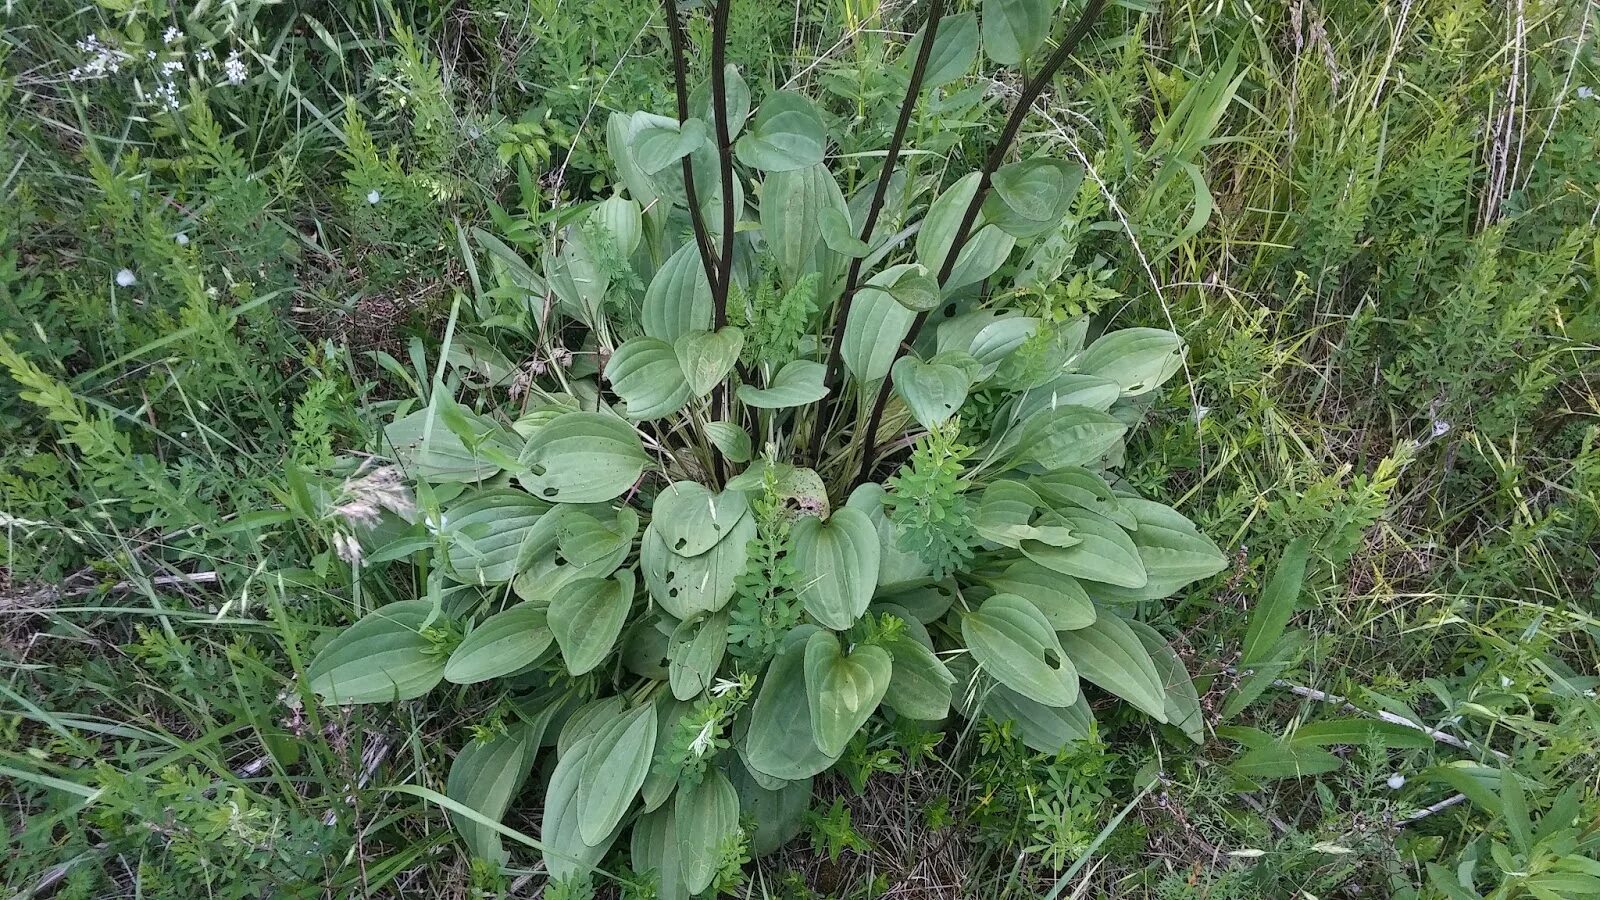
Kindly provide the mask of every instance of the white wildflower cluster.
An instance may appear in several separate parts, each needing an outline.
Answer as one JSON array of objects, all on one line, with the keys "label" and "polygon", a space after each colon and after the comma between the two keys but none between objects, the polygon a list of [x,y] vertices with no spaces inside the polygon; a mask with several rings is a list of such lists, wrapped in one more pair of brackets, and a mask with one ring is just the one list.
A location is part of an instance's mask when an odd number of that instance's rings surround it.
[{"label": "white wildflower cluster", "polygon": [[76,48],[84,57],[68,74],[73,81],[108,78],[128,70],[134,77],[134,94],[139,102],[174,111],[181,105],[181,85],[190,76],[203,83],[224,83],[235,86],[243,84],[250,74],[240,49],[232,50],[217,70],[216,57],[210,49],[201,49],[190,55],[180,48],[186,36],[178,26],[168,26],[161,35],[162,49],[144,49],[142,58],[108,43],[93,33],[76,42]]}]

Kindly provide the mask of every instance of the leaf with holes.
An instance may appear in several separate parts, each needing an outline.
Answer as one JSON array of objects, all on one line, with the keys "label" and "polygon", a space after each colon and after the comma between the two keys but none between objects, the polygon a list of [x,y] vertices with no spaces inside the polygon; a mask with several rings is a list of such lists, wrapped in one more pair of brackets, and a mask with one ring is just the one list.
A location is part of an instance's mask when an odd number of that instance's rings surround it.
[{"label": "leaf with holes", "polygon": [[828,390],[824,382],[826,372],[823,364],[810,360],[790,360],[771,379],[765,389],[759,389],[751,385],[741,385],[737,391],[738,399],[747,406],[759,409],[781,409],[802,406],[816,401],[827,395]]},{"label": "leaf with holes", "polygon": [[876,585],[880,560],[877,531],[865,513],[847,506],[838,510],[826,521],[816,517],[804,517],[793,525],[790,536],[790,559],[797,573],[797,593],[808,614],[825,626],[837,630],[847,629],[866,611]]},{"label": "leaf with holes", "polygon": [[603,662],[615,645],[632,604],[636,578],[631,570],[623,569],[610,579],[586,578],[572,581],[552,599],[547,620],[571,675],[581,675],[592,670]]},{"label": "leaf with holes", "polygon": [[646,529],[641,543],[640,562],[646,585],[652,598],[675,619],[686,620],[722,609],[733,598],[736,578],[745,572],[748,544],[756,535],[755,517],[746,515],[738,520],[726,539],[718,542],[711,550],[694,557],[686,557],[674,554],[653,523]]},{"label": "leaf with holes", "polygon": [[376,609],[330,640],[306,668],[307,686],[328,702],[336,704],[381,702],[413,699],[427,693],[441,680],[446,662],[445,656],[436,652],[433,643],[420,632],[434,608],[430,600],[402,600]]},{"label": "leaf with holes", "polygon": [[598,844],[616,829],[643,783],[649,769],[656,738],[657,718],[655,706],[645,704],[607,722],[593,735],[580,776],[575,800],[580,811],[579,824],[581,838],[585,844]]},{"label": "leaf with holes", "polygon": [[970,387],[969,376],[965,370],[953,364],[922,361],[908,354],[895,362],[892,368],[894,388],[910,409],[918,422],[926,428],[933,429],[955,415],[965,401]]},{"label": "leaf with holes", "polygon": [[628,417],[638,421],[650,421],[675,413],[687,403],[692,392],[673,346],[656,338],[643,337],[632,339],[619,346],[606,365],[605,374],[613,389],[623,401]]},{"label": "leaf with holes", "polygon": [[1079,675],[1106,690],[1121,697],[1159,721],[1166,722],[1164,684],[1154,662],[1138,637],[1126,621],[1114,614],[1101,614],[1088,626],[1058,634],[1060,644],[1076,665]]},{"label": "leaf with holes", "polygon": [[808,168],[823,162],[827,136],[820,115],[809,99],[795,92],[777,91],[766,96],[748,132],[736,142],[735,150],[740,161],[754,168],[777,172]]},{"label": "leaf with holes", "polygon": [[1154,390],[1182,368],[1185,348],[1181,339],[1170,331],[1150,328],[1128,328],[1107,333],[1092,343],[1078,359],[1076,367],[1080,373],[1102,377],[1115,381],[1121,386],[1123,396],[1136,396]]},{"label": "leaf with holes", "polygon": [[840,756],[850,740],[881,702],[891,679],[893,658],[882,647],[858,644],[847,656],[842,653],[837,636],[828,631],[818,631],[809,638],[805,650],[804,671],[814,739],[818,748],[830,756]]},{"label": "leaf with holes", "polygon": [[1051,706],[1070,706],[1078,696],[1077,672],[1063,650],[1055,632],[1042,612],[1030,602],[1014,594],[996,594],[987,599],[977,610],[963,616],[961,622],[962,634],[974,658],[985,671],[1001,683],[1037,702]]},{"label": "leaf with holes", "polygon": [[455,684],[472,684],[510,674],[538,660],[551,645],[554,636],[547,624],[546,608],[542,604],[521,602],[490,617],[467,635],[451,654],[443,672],[444,679]]},{"label": "leaf with holes", "polygon": [[528,469],[517,476],[519,484],[537,498],[551,502],[572,503],[600,503],[621,496],[637,482],[648,460],[637,433],[627,422],[607,413],[575,411],[561,414],[536,431],[525,446],[520,461]]},{"label": "leaf with holes", "polygon": [[718,494],[695,482],[679,480],[657,494],[651,516],[653,528],[671,551],[681,556],[692,557],[709,551],[727,536],[749,512],[749,497],[741,491],[728,490]]}]

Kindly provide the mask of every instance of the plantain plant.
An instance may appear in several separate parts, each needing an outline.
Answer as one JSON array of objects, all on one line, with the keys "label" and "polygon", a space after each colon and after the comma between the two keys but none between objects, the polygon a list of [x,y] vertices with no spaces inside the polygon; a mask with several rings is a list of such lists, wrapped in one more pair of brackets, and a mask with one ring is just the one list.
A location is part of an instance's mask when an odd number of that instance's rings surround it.
[{"label": "plantain plant", "polygon": [[[1183,343],[1170,332],[1135,327],[1090,336],[1087,319],[1024,314],[1021,287],[1059,276],[1057,234],[1080,192],[1081,168],[1049,157],[1012,158],[1024,117],[1096,22],[1103,0],[1092,0],[1052,43],[1054,0],[985,0],[981,11],[947,15],[940,0],[895,63],[906,88],[888,146],[880,152],[843,155],[811,98],[773,89],[754,110],[742,73],[724,60],[729,0],[711,6],[710,82],[690,91],[680,13],[663,2],[676,80],[676,116],[613,113],[605,129],[617,185],[611,197],[557,213],[547,238],[531,220],[499,215],[502,237],[474,232],[490,269],[430,388],[386,428],[390,449],[434,514],[368,554],[367,563],[411,557],[428,572],[426,597],[383,605],[331,640],[308,667],[309,686],[330,704],[416,699],[446,683],[470,686],[496,714],[456,756],[446,787],[453,819],[474,855],[503,862],[501,818],[542,763],[540,851],[552,880],[583,883],[626,836],[632,872],[651,875],[661,898],[711,893],[746,854],[770,852],[796,833],[813,785],[875,721],[986,716],[1012,721],[1027,746],[1053,753],[1092,727],[1085,680],[1199,741],[1199,703],[1181,660],[1133,611],[1224,568],[1221,551],[1174,508],[1139,497],[1113,473],[1150,397],[1183,366]],[[979,169],[954,180],[904,143],[919,102],[969,73],[981,48],[991,61],[1031,73]],[[475,410],[456,399],[468,384],[478,387]]]}]

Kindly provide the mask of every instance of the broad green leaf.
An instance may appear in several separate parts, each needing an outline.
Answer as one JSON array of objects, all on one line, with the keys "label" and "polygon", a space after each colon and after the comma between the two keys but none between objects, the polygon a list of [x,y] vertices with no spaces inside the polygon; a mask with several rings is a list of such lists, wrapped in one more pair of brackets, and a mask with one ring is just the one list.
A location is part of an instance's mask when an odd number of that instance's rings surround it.
[{"label": "broad green leaf", "polygon": [[1042,612],[1030,602],[1014,594],[996,594],[983,602],[979,609],[962,617],[962,634],[977,663],[996,680],[1038,703],[1060,707],[1070,706],[1078,696],[1077,674],[1072,662],[1063,651],[1059,639]]},{"label": "broad green leaf", "polygon": [[1022,424],[1014,453],[1018,461],[1034,463],[1047,471],[1072,466],[1095,465],[1127,432],[1127,425],[1108,414],[1084,407],[1063,405],[1034,414]]},{"label": "broad green leaf", "polygon": [[1050,33],[1051,15],[1056,5],[1050,0],[983,0],[981,29],[984,52],[995,62],[1003,66],[1016,65],[1031,56]]},{"label": "broad green leaf", "polygon": [[632,603],[635,582],[632,570],[623,569],[610,579],[586,578],[573,581],[557,594],[550,604],[547,620],[571,675],[581,675],[592,670],[605,660],[615,645]]},{"label": "broad green leaf", "polygon": [[631,256],[640,244],[643,236],[641,207],[635,200],[618,196],[612,196],[596,205],[590,216],[591,220],[605,230],[609,235],[624,258]]},{"label": "broad green leaf", "polygon": [[1008,593],[1023,597],[1039,609],[1054,630],[1065,631],[1085,627],[1096,620],[1096,611],[1083,587],[1073,578],[1044,567],[1030,560],[1022,559],[1014,562],[997,576],[987,579],[989,586],[997,593]]},{"label": "broad green leaf", "polygon": [[[1006,217],[991,216],[992,220],[1008,223],[1011,218],[1054,227],[1064,218],[1077,195],[1084,173],[1081,166],[1047,158],[1034,158],[999,167],[992,179],[993,191],[988,199],[996,202],[1003,207]],[[985,214],[990,214],[990,203],[986,201]],[[1013,227],[1007,231],[1020,230]]]},{"label": "broad green leaf", "polygon": [[805,678],[806,638],[819,631],[813,626],[799,626],[768,668],[753,706],[744,749],[744,758],[753,771],[776,779],[793,780],[808,778],[829,768],[837,758],[824,753],[815,745]]},{"label": "broad green leaf", "polygon": [[973,172],[963,177],[944,190],[931,204],[916,238],[916,261],[933,273],[939,273],[952,246],[964,215],[978,188],[981,173]]},{"label": "broad green leaf", "polygon": [[[662,694],[654,704],[657,714],[657,736],[652,758],[652,764],[641,789],[641,800],[643,811],[647,813],[662,807],[671,796],[677,784],[678,769],[668,761],[679,720],[694,710],[696,703],[677,700],[668,694]],[[647,627],[653,633],[660,634],[653,624]]]},{"label": "broad green leaf", "polygon": [[859,293],[886,293],[902,306],[914,312],[927,312],[936,308],[941,300],[938,284],[928,269],[918,263],[904,263],[891,266],[871,276],[858,289]]},{"label": "broad green leaf", "polygon": [[929,647],[918,641],[902,635],[886,647],[892,658],[892,668],[889,685],[882,699],[883,703],[900,715],[921,721],[940,721],[948,715],[952,697],[952,686],[956,678]]},{"label": "broad green leaf", "polygon": [[710,689],[724,657],[728,640],[729,615],[726,610],[693,621],[679,623],[670,639],[668,652],[670,688],[674,697],[680,700],[691,700]]},{"label": "broad green leaf", "polygon": [[991,483],[983,492],[972,520],[975,530],[985,540],[1007,547],[1018,548],[1023,540],[1035,540],[1062,547],[1074,545],[1080,541],[1069,528],[1058,524],[1034,523],[1034,517],[1043,505],[1038,495],[1023,483],[1009,479],[1002,479]]},{"label": "broad green leaf", "polygon": [[1016,243],[1016,237],[992,225],[986,225],[976,231],[963,247],[949,276],[941,287],[946,297],[959,288],[979,283],[995,273],[1005,263]]},{"label": "broad green leaf", "polygon": [[630,843],[630,863],[639,876],[654,873],[655,900],[692,900],[683,880],[676,816],[672,806],[666,806],[641,816],[633,825]]},{"label": "broad green leaf", "polygon": [[1081,693],[1071,705],[1059,707],[1040,704],[1000,683],[992,686],[983,701],[982,713],[997,721],[1014,723],[1024,744],[1037,752],[1055,754],[1073,743],[1087,738],[1094,719],[1086,698]]},{"label": "broad green leaf", "polygon": [[726,378],[738,360],[744,339],[743,330],[734,326],[728,326],[716,332],[689,332],[680,336],[674,343],[674,349],[685,380],[694,395],[704,397]]},{"label": "broad green leaf", "polygon": [[724,844],[739,831],[739,797],[733,785],[722,771],[714,767],[708,769],[695,787],[678,791],[674,803],[674,816],[678,834],[679,859],[685,888],[690,894],[696,894],[708,888],[721,866]]},{"label": "broad green leaf", "polygon": [[1363,746],[1375,744],[1386,749],[1431,749],[1435,740],[1423,731],[1388,721],[1365,719],[1339,719],[1320,721],[1300,726],[1287,737],[1288,742],[1296,746],[1321,746],[1338,745]]},{"label": "broad green leaf", "polygon": [[1269,652],[1282,635],[1292,616],[1303,585],[1311,547],[1305,538],[1295,538],[1287,546],[1250,619],[1243,645],[1240,663],[1242,667],[1253,667],[1269,660]]},{"label": "broad green leaf", "polygon": [[484,436],[480,443],[471,447],[445,423],[439,409],[424,407],[394,421],[384,428],[385,444],[404,469],[423,480],[434,483],[474,482],[489,478],[504,469],[502,460],[515,459],[521,442],[515,434],[504,429],[491,419],[468,412],[462,413],[474,433]]},{"label": "broad green leaf", "polygon": [[1275,744],[1248,751],[1227,766],[1232,772],[1252,782],[1260,782],[1274,779],[1323,774],[1336,770],[1343,764],[1340,758],[1326,751],[1313,747],[1300,747],[1284,744]]},{"label": "broad green leaf", "polygon": [[656,497],[651,515],[652,527],[671,551],[680,556],[691,557],[706,553],[728,536],[749,512],[749,498],[744,492],[729,490],[716,494],[704,486],[692,481],[678,481],[665,488]]},{"label": "broad green leaf", "polygon": [[822,209],[819,218],[819,223],[821,238],[827,247],[837,253],[848,258],[857,258],[866,257],[870,251],[868,244],[855,235],[848,211],[848,206],[834,207]]},{"label": "broad green leaf", "polygon": [[917,620],[925,625],[933,623],[941,619],[954,603],[956,594],[955,588],[951,584],[926,582],[909,585],[897,586],[879,598],[883,602],[899,606],[910,612]]},{"label": "broad green leaf", "polygon": [[465,501],[449,507],[446,516],[445,536],[449,565],[447,572],[462,583],[483,585],[505,583],[517,574],[521,547],[535,523],[551,509],[550,504],[541,501],[524,492],[510,489],[495,489],[472,494]]},{"label": "broad green leaf", "polygon": [[668,613],[679,620],[686,620],[722,609],[733,597],[736,579],[746,568],[748,543],[757,535],[754,516],[746,515],[738,520],[728,537],[706,552],[694,557],[684,557],[672,552],[653,522],[645,531],[641,546],[640,561],[646,585],[652,598]]},{"label": "broad green leaf", "polygon": [[590,739],[609,723],[621,717],[626,710],[626,700],[620,695],[612,695],[585,702],[572,711],[561,725],[556,742],[558,756],[564,757],[581,741]]},{"label": "broad green leaf", "polygon": [[754,828],[750,835],[752,855],[758,857],[775,852],[800,832],[812,797],[812,778],[806,778],[786,783],[775,789],[767,787],[740,761],[728,765],[728,775],[739,797],[741,814],[753,822]]},{"label": "broad green leaf", "polygon": [[896,300],[891,294],[880,291],[862,291],[857,293],[847,316],[842,346],[842,357],[846,367],[859,382],[872,383],[888,375],[899,352],[899,346],[908,333],[916,314]]},{"label": "broad green leaf", "polygon": [[772,377],[765,389],[759,389],[751,385],[740,385],[737,391],[738,399],[747,406],[760,409],[779,409],[802,406],[816,401],[827,395],[827,388],[824,382],[826,373],[824,364],[809,360],[790,360]]},{"label": "broad green leaf", "polygon": [[730,422],[707,422],[705,429],[707,436],[729,462],[737,464],[748,463],[752,457],[752,443],[748,433],[741,427]]},{"label": "broad green leaf", "polygon": [[833,176],[826,166],[819,164],[803,168],[770,173],[762,183],[760,212],[762,232],[784,287],[793,287],[803,275],[820,270],[818,252],[825,252],[823,219],[829,213],[842,216],[847,207],[843,196]]},{"label": "broad green leaf", "polygon": [[623,401],[629,418],[640,421],[658,419],[676,412],[686,404],[692,393],[673,345],[648,336],[628,340],[618,347],[606,365],[605,374],[613,389]]},{"label": "broad green leaf", "polygon": [[1037,563],[1060,573],[1089,581],[1129,588],[1141,588],[1147,583],[1147,576],[1137,549],[1127,533],[1107,519],[1083,510],[1068,509],[1057,513],[1080,539],[1079,543],[1063,548],[1036,541],[1024,541],[1021,546],[1023,554]]},{"label": "broad green leaf", "polygon": [[518,483],[535,497],[552,502],[571,503],[600,503],[619,497],[635,484],[648,461],[637,433],[627,422],[607,413],[575,411],[561,414],[536,431],[524,447],[520,460],[527,470],[518,475]]},{"label": "broad green leaf", "polygon": [[709,132],[706,122],[696,118],[690,118],[682,123],[651,125],[640,129],[634,137],[632,149],[635,161],[645,174],[654,175],[698,149],[707,142]]},{"label": "broad green leaf", "polygon": [[840,756],[850,740],[881,702],[892,675],[892,657],[882,647],[858,644],[847,656],[842,653],[837,636],[828,631],[818,631],[808,639],[805,655],[805,679],[814,739],[819,749],[828,756]]},{"label": "broad green leaf", "polygon": [[[976,58],[979,41],[978,21],[975,13],[968,12],[956,15],[945,16],[940,20],[924,73],[922,89],[932,89],[958,79],[967,74]],[[908,43],[898,60],[909,70],[914,65],[927,29],[926,24]]]},{"label": "broad green leaf", "polygon": [[647,216],[663,219],[668,211],[668,203],[656,203],[661,197],[659,189],[652,178],[641,169],[633,153],[632,146],[639,133],[648,127],[674,121],[666,118],[643,112],[629,114],[614,112],[606,120],[606,148],[622,184],[626,187],[629,197],[640,205],[641,209],[650,211]]},{"label": "broad green leaf", "polygon": [[591,740],[578,784],[576,799],[580,814],[579,821],[580,835],[585,844],[598,844],[616,829],[644,782],[655,745],[657,721],[655,707],[646,703],[608,722],[599,729]]},{"label": "broad green leaf", "polygon": [[759,108],[749,131],[737,141],[735,149],[740,161],[749,166],[771,172],[779,172],[807,168],[823,162],[826,140],[826,134],[820,115],[810,101],[802,95],[787,91],[776,91],[768,95]]},{"label": "broad green leaf", "polygon": [[638,514],[629,506],[617,507],[614,521],[608,523],[590,514],[587,507],[562,505],[551,514],[557,516],[557,555],[562,566],[571,571],[571,577],[606,577],[616,570],[626,559],[638,530],[639,522]]},{"label": "broad green leaf", "polygon": [[1030,478],[1028,483],[1041,497],[1057,508],[1066,505],[1090,511],[1112,521],[1125,530],[1136,531],[1139,523],[1131,511],[1127,509],[1101,476],[1081,466],[1069,466]]},{"label": "broad green leaf", "polygon": [[1125,623],[1130,627],[1152,659],[1163,687],[1163,709],[1168,723],[1178,728],[1196,744],[1204,744],[1204,719],[1196,689],[1183,661],[1157,631],[1145,623],[1130,620]]},{"label": "broad green leaf", "polygon": [[420,631],[434,609],[430,599],[402,600],[376,609],[334,637],[315,657],[305,671],[308,687],[329,703],[340,704],[408,700],[424,695],[440,681],[447,660]]},{"label": "broad green leaf", "polygon": [[1199,532],[1189,520],[1172,508],[1156,502],[1133,497],[1122,497],[1122,505],[1134,515],[1139,527],[1131,535],[1149,579],[1143,590],[1144,597],[1164,597],[1193,582],[1216,574],[1227,566],[1228,560],[1211,540]]},{"label": "broad green leaf", "polygon": [[918,422],[926,428],[932,429],[942,424],[958,412],[966,399],[970,383],[967,373],[956,365],[933,362],[926,363],[911,355],[905,355],[892,365],[894,388],[910,409]]},{"label": "broad green leaf", "polygon": [[687,241],[666,259],[646,289],[641,315],[641,322],[645,335],[670,344],[686,333],[711,329],[713,313],[713,299],[709,281],[694,241]]},{"label": "broad green leaf", "polygon": [[1128,623],[1115,614],[1103,613],[1089,626],[1058,634],[1060,643],[1077,668],[1079,675],[1111,693],[1116,694],[1159,721],[1166,722],[1164,683],[1149,653]]},{"label": "broad green leaf", "polygon": [[[750,113],[751,97],[749,88],[735,64],[729,63],[724,66],[725,112],[727,117],[730,140],[738,137]],[[711,79],[708,74],[693,91],[690,98],[690,111],[711,126],[711,134],[716,133],[713,124],[715,113],[711,88]]]},{"label": "broad green leaf", "polygon": [[880,561],[877,580],[877,588],[894,588],[928,577],[931,569],[919,554],[899,549],[899,530],[888,518],[884,504],[886,489],[874,482],[866,482],[853,490],[845,505],[867,514],[878,535]]},{"label": "broad green leaf", "polygon": [[[449,770],[445,792],[447,796],[495,821],[500,821],[531,770],[543,727],[515,722],[506,732],[484,742],[471,741],[458,753]],[[451,821],[472,855],[494,863],[504,863],[506,858],[499,833],[466,817],[451,813]]]},{"label": "broad green leaf", "polygon": [[590,874],[605,855],[616,835],[614,831],[593,845],[583,840],[581,826],[584,811],[577,798],[582,773],[588,762],[589,751],[595,740],[595,735],[588,735],[574,742],[559,758],[546,790],[540,836],[544,847],[544,863],[550,878],[558,881],[584,877]]},{"label": "broad green leaf", "polygon": [[543,605],[531,602],[521,602],[490,617],[467,635],[451,654],[443,672],[444,679],[454,684],[472,684],[510,674],[536,661],[550,646],[555,637],[546,622],[547,610]]},{"label": "broad green leaf", "polygon": [[1182,340],[1170,331],[1148,328],[1129,328],[1106,333],[1090,345],[1077,360],[1077,370],[1081,373],[1111,379],[1121,385],[1123,396],[1135,396],[1154,390],[1182,368],[1185,349]]},{"label": "broad green leaf", "polygon": [[804,517],[793,525],[790,536],[790,559],[797,573],[797,593],[808,614],[825,626],[837,630],[846,630],[865,612],[876,586],[880,561],[878,534],[866,513],[847,507],[838,510],[826,521],[816,517]]}]

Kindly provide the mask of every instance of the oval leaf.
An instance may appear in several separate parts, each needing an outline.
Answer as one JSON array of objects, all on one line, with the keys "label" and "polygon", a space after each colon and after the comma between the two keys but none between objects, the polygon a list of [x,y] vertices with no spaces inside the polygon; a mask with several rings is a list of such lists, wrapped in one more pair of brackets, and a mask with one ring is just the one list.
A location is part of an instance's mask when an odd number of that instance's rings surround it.
[{"label": "oval leaf", "polygon": [[838,510],[826,521],[816,517],[805,517],[796,522],[791,531],[791,560],[797,573],[798,595],[808,614],[824,626],[836,630],[846,630],[866,611],[876,585],[880,560],[877,532],[867,514],[847,506]]},{"label": "oval leaf", "polygon": [[576,800],[581,814],[579,818],[580,835],[585,844],[598,844],[615,830],[644,782],[655,745],[657,721],[655,706],[645,704],[608,722],[597,731],[590,743],[578,784]]},{"label": "oval leaf", "polygon": [[686,404],[692,393],[673,346],[655,337],[633,338],[620,345],[605,366],[605,375],[613,389],[623,401],[629,418],[640,421],[649,421],[675,413]]},{"label": "oval leaf", "polygon": [[420,599],[395,602],[375,610],[336,636],[318,653],[306,670],[307,685],[327,702],[339,704],[381,702],[413,699],[429,692],[442,677],[446,660],[420,631],[434,609],[431,600]]},{"label": "oval leaf", "polygon": [[560,414],[537,430],[525,445],[520,461],[528,469],[518,475],[518,483],[536,497],[550,502],[573,503],[602,503],[619,497],[636,483],[648,461],[637,432],[625,421],[609,413],[574,411]]},{"label": "oval leaf", "polygon": [[820,115],[810,101],[802,95],[787,91],[777,91],[768,95],[760,107],[748,133],[738,140],[735,149],[740,161],[751,167],[776,172],[804,169],[822,163],[824,156],[826,134]]},{"label": "oval leaf", "polygon": [[891,678],[893,658],[882,647],[858,644],[848,656],[843,655],[837,637],[829,631],[818,631],[808,639],[805,655],[805,679],[814,739],[819,749],[829,756],[840,756],[850,740],[881,702]]},{"label": "oval leaf", "polygon": [[997,594],[987,599],[976,611],[962,617],[962,633],[974,658],[983,669],[1001,683],[1041,704],[1060,707],[1072,705],[1078,695],[1077,673],[1045,616],[1030,602],[1014,594]]},{"label": "oval leaf", "polygon": [[548,621],[569,672],[576,676],[590,671],[602,663],[615,645],[632,603],[635,582],[632,570],[623,569],[610,579],[586,578],[573,581],[557,594],[550,604]]},{"label": "oval leaf", "polygon": [[779,409],[802,406],[816,401],[827,395],[828,390],[824,382],[826,373],[824,364],[809,360],[791,360],[782,367],[770,381],[766,389],[758,389],[751,385],[741,385],[737,391],[738,399],[747,406],[760,409]]},{"label": "oval leaf", "polygon": [[471,684],[510,674],[536,661],[550,646],[555,637],[546,622],[547,609],[541,604],[523,601],[490,617],[467,635],[451,654],[443,672],[444,679],[454,684]]}]

